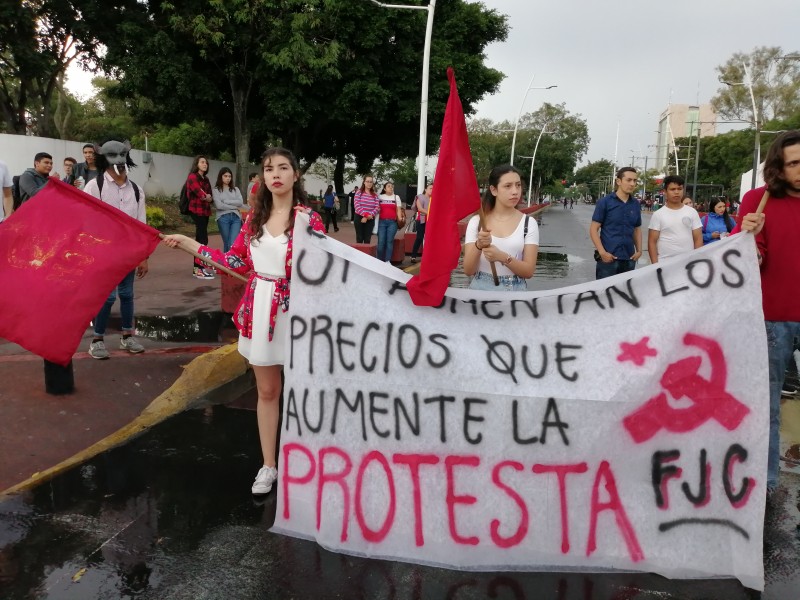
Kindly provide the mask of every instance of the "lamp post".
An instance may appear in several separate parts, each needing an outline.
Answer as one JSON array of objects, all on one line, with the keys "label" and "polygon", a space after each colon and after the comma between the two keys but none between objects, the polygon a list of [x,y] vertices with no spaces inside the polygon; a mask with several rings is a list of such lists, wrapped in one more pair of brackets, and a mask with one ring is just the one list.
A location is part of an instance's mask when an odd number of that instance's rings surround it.
[{"label": "lamp post", "polygon": [[531,162],[529,178],[529,184],[527,196],[527,206],[530,207],[531,203],[532,179],[533,173],[533,169],[538,148],[539,144],[541,140],[542,136],[545,132],[547,124],[545,124],[542,128],[535,144],[534,151],[532,156],[524,156],[520,155],[520,158],[530,158]]},{"label": "lamp post", "polygon": [[427,123],[428,111],[429,65],[433,22],[436,0],[430,0],[427,6],[392,4],[384,3],[377,0],[370,0],[375,4],[384,8],[396,9],[427,10],[426,32],[424,44],[422,79],[420,123],[418,158],[417,194],[421,193],[425,186],[426,152]]},{"label": "lamp post", "polygon": [[540,87],[533,87],[533,83],[535,78],[535,73],[531,79],[527,87],[524,95],[516,118],[513,132],[511,152],[510,163],[513,167],[514,159],[515,145],[518,127],[528,92],[534,89],[543,90],[552,89],[557,87],[557,85],[553,85]]},{"label": "lamp post", "polygon": [[756,187],[758,167],[760,163],[760,128],[759,117],[753,90],[752,70],[743,62],[741,62],[745,74],[746,82],[729,82],[721,79],[720,82],[731,87],[739,85],[747,86],[751,100],[753,115],[753,123],[755,130],[755,134],[753,156],[753,164],[751,184],[751,190]]}]

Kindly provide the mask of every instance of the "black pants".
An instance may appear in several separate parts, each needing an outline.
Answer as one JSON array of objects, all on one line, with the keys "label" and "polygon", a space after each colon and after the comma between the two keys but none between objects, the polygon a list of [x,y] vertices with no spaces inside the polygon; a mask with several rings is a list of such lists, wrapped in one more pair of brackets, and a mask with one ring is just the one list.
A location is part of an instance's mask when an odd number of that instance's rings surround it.
[{"label": "black pants", "polygon": [[356,215],[354,222],[356,233],[356,243],[370,243],[375,222],[374,219],[367,219],[365,223],[361,223],[362,219],[361,215]]},{"label": "black pants", "polygon": [[334,230],[338,231],[337,216],[337,210],[334,208],[324,208],[323,213],[324,221],[326,232],[328,232],[330,224],[333,223]]},{"label": "black pants", "polygon": [[425,233],[426,223],[417,222],[417,227],[416,236],[411,255],[413,259],[417,257],[418,250],[422,247]]},{"label": "black pants", "polygon": [[[208,230],[209,216],[201,216],[191,212],[190,215],[195,224],[195,240],[201,244],[206,245],[208,244]],[[208,266],[202,261],[195,258],[194,261],[194,266],[203,268]]]}]

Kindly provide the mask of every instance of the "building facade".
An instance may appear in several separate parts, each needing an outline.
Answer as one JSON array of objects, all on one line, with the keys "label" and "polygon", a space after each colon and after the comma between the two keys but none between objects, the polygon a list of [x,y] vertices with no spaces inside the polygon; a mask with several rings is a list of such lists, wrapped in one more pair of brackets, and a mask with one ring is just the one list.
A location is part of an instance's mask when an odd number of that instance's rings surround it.
[{"label": "building facade", "polygon": [[716,124],[717,116],[711,104],[690,105],[686,104],[671,104],[660,114],[657,134],[656,153],[656,167],[663,172],[670,154],[674,150],[675,140],[679,138],[696,137],[699,132],[700,137],[707,137],[716,135]]}]

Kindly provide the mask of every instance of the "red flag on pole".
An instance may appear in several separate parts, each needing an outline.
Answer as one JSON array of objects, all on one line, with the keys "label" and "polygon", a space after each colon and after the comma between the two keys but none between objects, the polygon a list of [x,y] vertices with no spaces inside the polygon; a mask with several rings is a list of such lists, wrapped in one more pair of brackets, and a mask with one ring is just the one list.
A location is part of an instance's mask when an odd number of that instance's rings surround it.
[{"label": "red flag on pole", "polygon": [[0,224],[0,336],[54,363],[65,365],[69,363],[89,322],[95,317],[110,292],[127,274],[152,253],[159,241],[159,232],[109,205],[52,177],[43,189]]},{"label": "red flag on pole", "polygon": [[450,84],[450,93],[444,118],[439,156],[426,226],[424,250],[419,273],[408,282],[407,288],[414,304],[422,306],[436,306],[440,304],[448,287],[452,270],[456,269],[461,251],[460,238],[457,224],[459,220],[478,210],[480,206],[480,194],[473,165],[463,109],[459,98],[453,68],[448,68],[447,73]]}]

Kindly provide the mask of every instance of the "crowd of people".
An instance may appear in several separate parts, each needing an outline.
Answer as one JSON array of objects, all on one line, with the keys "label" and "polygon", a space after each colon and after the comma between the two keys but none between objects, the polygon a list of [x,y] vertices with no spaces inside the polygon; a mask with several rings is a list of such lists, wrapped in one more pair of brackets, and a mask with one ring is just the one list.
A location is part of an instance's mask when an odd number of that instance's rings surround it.
[{"label": "crowd of people", "polygon": [[[196,254],[192,275],[203,278],[214,277],[213,263],[250,277],[234,317],[239,333],[239,350],[254,368],[258,394],[257,416],[263,461],[252,486],[253,494],[268,494],[278,476],[275,457],[282,367],[284,363],[292,261],[292,232],[296,213],[306,212],[315,231],[338,230],[338,201],[330,185],[321,199],[324,219],[310,208],[296,158],[285,148],[270,148],[262,157],[260,173],[250,179],[246,204],[229,168],[221,168],[213,185],[208,176],[208,157],[196,156],[185,184],[190,214],[195,226],[194,239],[178,234],[165,236],[164,244]],[[768,340],[770,422],[768,490],[771,494],[778,484],[780,397],[786,371],[800,336],[800,252],[795,240],[800,224],[800,130],[778,135],[766,156],[764,171],[765,188],[750,190],[743,198],[739,225],[730,215],[725,200],[712,201],[709,212],[702,218],[684,195],[684,179],[669,175],[663,182],[664,205],[651,216],[646,248],[652,264],[715,242],[741,230],[755,233],[761,272],[765,324]],[[471,218],[466,228],[463,270],[471,278],[470,289],[524,292],[536,269],[539,244],[538,222],[516,208],[522,197],[521,173],[510,164],[493,168],[478,214]],[[589,232],[595,251],[597,280],[633,270],[644,250],[641,209],[633,194],[637,184],[637,172],[630,166],[616,172],[616,189],[595,204]],[[112,140],[101,146],[85,145],[83,164],[68,157],[64,162],[64,181],[146,223],[144,193],[127,175],[133,164],[128,143]],[[389,262],[394,238],[405,217],[405,206],[388,181],[379,192],[373,176],[368,174],[349,196],[357,243],[369,243],[378,219],[378,260]],[[98,360],[110,357],[103,340],[109,313],[119,295],[122,317],[120,347],[134,354],[145,350],[133,336],[133,282],[149,271],[146,259],[125,277],[111,293],[96,319],[89,354]],[[52,175],[53,159],[48,153],[38,153],[33,166],[18,177],[22,203],[39,192]],[[413,202],[416,236],[411,259],[413,263],[423,241],[433,189],[431,184]],[[213,205],[223,241],[223,251],[209,248],[207,227]],[[0,162],[0,176],[5,214],[11,213],[11,178],[4,163]],[[770,200],[762,214],[755,210],[766,189]],[[243,224],[242,209],[250,205]]]}]

